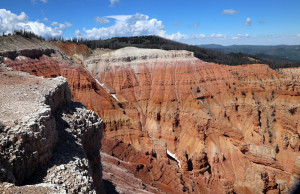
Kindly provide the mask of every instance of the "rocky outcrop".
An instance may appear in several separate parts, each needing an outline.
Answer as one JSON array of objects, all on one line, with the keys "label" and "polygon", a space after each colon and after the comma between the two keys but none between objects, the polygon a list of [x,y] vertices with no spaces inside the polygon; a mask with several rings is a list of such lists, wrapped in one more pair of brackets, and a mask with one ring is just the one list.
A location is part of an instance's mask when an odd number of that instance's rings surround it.
[{"label": "rocky outcrop", "polygon": [[40,183],[40,182],[52,185],[58,185],[62,187],[62,191],[73,193],[77,193],[81,192],[86,193],[93,193],[96,191],[99,193],[103,193],[102,175],[100,152],[101,145],[100,143],[102,135],[100,130],[102,127],[102,122],[93,111],[87,110],[81,105],[74,103],[67,109],[59,111],[55,116],[57,129],[59,138],[51,159],[48,164],[43,167],[40,171],[36,172],[34,176],[35,178],[30,180],[29,184],[36,183]]},{"label": "rocky outcrop", "polygon": [[[88,111],[80,104],[71,102],[71,96],[66,79],[62,77],[47,79],[30,75],[26,73],[14,71],[5,71],[5,68],[1,68],[0,77],[0,112],[1,116],[0,147],[0,182],[9,182],[18,185],[35,184],[36,192],[40,189],[49,192],[55,190],[59,192],[79,192],[92,193],[97,191],[98,193],[103,192],[101,163],[99,150],[101,147],[100,140],[102,136],[102,122],[93,111]],[[32,187],[18,187],[7,184],[1,184],[0,189],[1,193],[11,193],[15,191],[29,191]]]},{"label": "rocky outcrop", "polygon": [[4,57],[8,58],[12,60],[16,59],[19,56],[25,56],[32,59],[38,59],[44,55],[50,56],[55,51],[52,49],[23,49],[25,50],[13,51],[1,52],[0,54],[3,58]]},{"label": "rocky outcrop", "polygon": [[[2,73],[1,86],[1,121],[6,126],[1,133],[1,164],[3,168],[12,172],[15,177],[15,183],[19,185],[26,179],[27,179],[41,166],[46,164],[51,157],[54,145],[57,141],[57,133],[55,124],[55,120],[52,113],[56,111],[59,106],[67,105],[70,98],[70,94],[68,90],[67,84],[65,79],[61,77],[52,80],[48,83],[41,79],[33,79],[29,81],[24,74],[15,72],[8,72],[6,73]],[[27,86],[25,84],[27,80],[30,82]],[[43,88],[40,91],[38,88],[39,86]],[[11,82],[10,76],[15,82]]]},{"label": "rocky outcrop", "polygon": [[55,42],[54,42],[52,42],[50,43],[56,46],[68,56],[70,57],[74,60],[79,64],[83,65],[84,60],[88,58],[91,52],[91,48],[90,50],[86,45],[74,43]]},{"label": "rocky outcrop", "polygon": [[[17,56],[14,60],[4,57],[4,62],[7,66],[12,68],[17,71],[22,71],[27,72],[33,75],[46,77],[47,78],[53,78],[58,76],[62,76],[67,78],[69,87],[71,91],[73,101],[78,101],[86,105],[88,109],[92,109],[101,117],[105,115],[103,110],[108,109],[115,115],[124,114],[115,107],[120,106],[114,100],[112,96],[103,89],[84,67],[81,66],[76,63],[70,58],[69,58],[60,51],[56,50],[54,54],[51,55],[51,57],[44,55],[39,58],[32,59],[28,57],[24,56]],[[109,119],[112,115],[108,115]]]},{"label": "rocky outcrop", "polygon": [[119,63],[138,62],[143,62],[151,60],[158,60],[162,61],[165,59],[169,61],[170,60],[183,58],[188,59],[195,59],[193,53],[188,51],[177,51],[173,50],[169,51],[165,51],[157,49],[138,49],[134,47],[128,47],[124,49],[120,49],[113,52],[102,53],[101,57],[97,56],[98,55],[95,56],[91,59],[85,61],[85,65],[87,66],[95,64],[105,64],[106,66],[111,68]]}]

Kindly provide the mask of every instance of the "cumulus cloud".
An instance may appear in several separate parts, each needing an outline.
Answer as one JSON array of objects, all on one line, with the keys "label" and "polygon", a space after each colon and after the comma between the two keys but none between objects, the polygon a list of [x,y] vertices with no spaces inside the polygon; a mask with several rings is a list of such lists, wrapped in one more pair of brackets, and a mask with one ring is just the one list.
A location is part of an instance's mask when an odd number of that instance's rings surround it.
[{"label": "cumulus cloud", "polygon": [[188,36],[179,32],[172,34],[167,34],[165,30],[165,26],[161,23],[163,22],[154,18],[150,19],[149,16],[138,13],[134,15],[120,15],[106,16],[106,18],[113,19],[115,22],[115,24],[108,27],[95,28],[89,29],[83,29],[82,32],[78,30],[76,32],[76,36],[82,38],[93,39],[97,39],[101,38],[104,39],[113,37],[128,36],[154,35],[163,37],[174,40],[179,40],[188,38]]},{"label": "cumulus cloud", "polygon": [[194,39],[206,38],[206,35],[204,34],[193,34],[192,37]]},{"label": "cumulus cloud", "polygon": [[68,22],[63,23],[59,23],[55,21],[50,24],[53,26],[57,26],[61,29],[65,29],[72,26],[72,24]]},{"label": "cumulus cloud", "polygon": [[217,34],[213,33],[208,37],[213,38],[226,38],[226,35],[219,33]]},{"label": "cumulus cloud", "polygon": [[245,26],[251,26],[252,25],[252,21],[251,18],[248,17],[244,23]]},{"label": "cumulus cloud", "polygon": [[115,3],[117,3],[121,0],[110,0],[110,6],[113,7]]},{"label": "cumulus cloud", "polygon": [[239,13],[239,11],[231,9],[227,9],[223,10],[222,14],[232,15],[235,14]]},{"label": "cumulus cloud", "polygon": [[223,34],[218,34],[217,33],[216,38],[225,38],[227,37]]},{"label": "cumulus cloud", "polygon": [[231,38],[234,40],[242,38],[248,38],[249,36],[249,34],[243,34],[245,35],[239,34],[238,34],[235,36]]},{"label": "cumulus cloud", "polygon": [[40,36],[45,36],[43,37],[52,36],[61,36],[65,30],[66,28],[71,26],[71,24],[66,22],[67,23],[61,24],[57,23],[55,27],[49,27],[44,24],[37,21],[30,21],[28,16],[23,12],[22,11],[20,15],[15,14],[8,10],[4,9],[0,9],[0,34],[5,33],[5,34],[12,33],[16,30],[23,30],[30,31]]},{"label": "cumulus cloud", "polygon": [[65,22],[66,27],[71,27],[73,25],[71,23],[67,22]]},{"label": "cumulus cloud", "polygon": [[300,34],[295,35],[298,37],[300,37]]},{"label": "cumulus cloud", "polygon": [[42,20],[47,21],[48,21],[48,18],[46,17]]},{"label": "cumulus cloud", "polygon": [[46,3],[47,3],[47,0],[41,0],[41,2]]},{"label": "cumulus cloud", "polygon": [[165,33],[161,33],[163,34],[159,36],[161,36],[171,40],[179,40],[188,39],[188,35],[184,34],[182,34],[179,32],[175,33],[174,33],[170,35],[169,35]]},{"label": "cumulus cloud", "polygon": [[50,24],[53,26],[58,25],[58,22],[55,22],[55,21]]},{"label": "cumulus cloud", "polygon": [[96,23],[101,24],[106,24],[111,22],[105,17],[95,17],[95,19]]}]

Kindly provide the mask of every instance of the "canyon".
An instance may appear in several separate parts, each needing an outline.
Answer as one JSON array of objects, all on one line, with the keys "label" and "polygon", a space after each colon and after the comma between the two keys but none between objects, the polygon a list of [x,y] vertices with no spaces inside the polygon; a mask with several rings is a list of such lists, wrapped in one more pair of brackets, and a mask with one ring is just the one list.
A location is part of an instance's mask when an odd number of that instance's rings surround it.
[{"label": "canyon", "polygon": [[[53,90],[43,103],[49,106],[48,120],[40,124],[47,127],[47,146],[42,150],[37,149],[38,155],[26,154],[29,150],[22,144],[11,149],[23,149],[22,155],[14,157],[4,152],[1,158],[1,168],[6,169],[6,176],[0,182],[13,182],[16,186],[2,184],[0,188],[21,189],[32,189],[29,185],[35,184],[36,189],[40,189],[42,183],[59,185],[55,189],[64,188],[70,192],[79,191],[83,188],[92,191],[112,193],[250,193],[291,193],[297,184],[300,171],[299,112],[300,92],[299,68],[290,68],[274,70],[263,64],[231,66],[206,62],[194,57],[193,53],[188,51],[170,51],[129,47],[116,50],[100,49],[91,50],[85,46],[74,43],[65,43],[28,40],[18,36],[0,38],[0,61],[6,68],[15,70],[3,72],[12,78],[19,76],[28,76],[33,80],[39,80],[45,82],[59,82],[63,87],[57,95]],[[1,121],[6,127],[7,132],[2,131],[0,135],[13,142],[5,145],[10,146],[26,141],[17,135],[11,140],[7,128],[18,126],[14,121],[27,115],[26,119],[35,118],[31,113],[40,114],[30,109],[22,109],[18,106],[32,107],[22,97],[13,101],[2,101],[1,110],[15,110],[7,108],[12,104],[21,110],[20,115],[6,112],[1,112]],[[82,181],[82,186],[72,187],[68,185],[72,178],[61,175],[61,180],[55,181],[54,177],[66,168],[62,164],[73,166],[78,163],[77,156],[86,168],[88,180],[93,180],[91,185],[88,181]],[[44,171],[38,170],[42,165],[49,170],[44,173],[43,181],[31,180],[32,174]],[[20,88],[13,88],[13,91],[23,91],[18,95],[31,92],[26,90],[28,83],[24,81]],[[65,156],[76,155],[75,159],[61,163],[55,159]],[[25,167],[16,165],[8,160],[22,160]],[[36,131],[29,125],[31,121],[21,121],[29,126],[29,131]],[[70,110],[65,112],[58,107],[65,107]],[[101,157],[99,153],[102,129]],[[1,96],[1,101],[12,97]],[[31,171],[18,172],[20,168]],[[72,152],[76,144],[81,145]],[[91,120],[83,123],[82,118]],[[55,146],[62,147],[55,152]],[[67,128],[63,123],[70,123]],[[24,159],[24,154],[31,156]],[[67,140],[71,141],[70,145],[66,144]],[[30,73],[24,75],[20,71]],[[33,181],[28,184],[25,180]],[[3,94],[10,93],[3,90]],[[5,82],[4,86],[10,85]]]}]

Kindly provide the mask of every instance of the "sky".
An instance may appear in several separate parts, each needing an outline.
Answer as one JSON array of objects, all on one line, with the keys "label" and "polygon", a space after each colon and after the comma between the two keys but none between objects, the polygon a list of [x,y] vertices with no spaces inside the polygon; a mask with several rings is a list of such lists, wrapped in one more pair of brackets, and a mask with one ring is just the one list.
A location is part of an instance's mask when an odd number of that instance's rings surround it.
[{"label": "sky", "polygon": [[156,35],[177,41],[195,45],[208,44],[235,45],[233,44],[262,45],[276,45],[281,44],[296,45],[300,45],[300,0],[181,0],[0,0],[0,35],[10,33],[16,30],[24,29],[45,37],[54,36],[61,36],[68,38],[106,39],[111,37],[124,36]]}]

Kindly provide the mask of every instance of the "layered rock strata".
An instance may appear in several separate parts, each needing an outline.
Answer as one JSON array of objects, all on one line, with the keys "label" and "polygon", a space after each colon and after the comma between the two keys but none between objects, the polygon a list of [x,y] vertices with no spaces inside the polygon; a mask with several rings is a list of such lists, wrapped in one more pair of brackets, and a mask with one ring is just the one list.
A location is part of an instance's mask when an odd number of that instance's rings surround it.
[{"label": "layered rock strata", "polygon": [[[103,156],[105,157],[104,176],[108,183],[112,182],[116,191],[123,192],[127,189],[131,191],[179,193],[185,192],[194,193],[289,193],[297,181],[299,172],[299,113],[298,109],[299,99],[299,87],[298,70],[290,69],[274,71],[265,65],[259,64],[240,66],[227,66],[204,62],[193,57],[192,53],[184,51],[164,51],[153,49],[124,48],[116,51],[104,50],[96,50],[84,63],[88,71],[57,50],[49,56],[45,55],[34,59],[26,56],[13,59],[3,57],[3,61],[15,70],[19,68],[32,74],[53,77],[61,75],[67,76],[73,99],[81,102],[101,116],[104,122]],[[73,59],[83,61],[87,56],[75,58],[81,53],[75,47],[69,54]],[[134,182],[126,181],[120,175],[133,178]]]},{"label": "layered rock strata", "polygon": [[[0,69],[0,120],[1,124],[0,139],[0,162],[1,166],[0,181],[12,183],[12,184],[5,183],[1,184],[0,189],[2,193],[12,193],[16,191],[24,192],[32,190],[52,192],[81,192],[90,193],[103,192],[102,177],[99,150],[101,146],[100,142],[102,131],[102,122],[93,111],[88,111],[81,105],[77,103],[71,102],[71,96],[66,79],[62,77],[47,79],[30,75],[26,73],[12,71],[8,71],[2,67]],[[19,185],[34,184],[33,186],[17,187],[11,184]]]},{"label": "layered rock strata", "polygon": [[[253,193],[266,192],[287,192],[291,190],[297,181],[299,171],[297,165],[297,157],[299,157],[299,120],[298,107],[300,100],[299,89],[299,80],[271,69],[265,65],[259,64],[239,66],[227,66],[204,62],[193,57],[193,54],[185,51],[163,51],[152,49],[125,48],[112,52],[95,54],[85,62],[86,67],[100,83],[115,99],[129,118],[125,123],[123,119],[106,121],[104,134],[106,138],[118,140],[144,155],[154,152],[159,161],[165,161],[164,165],[172,164],[179,174],[162,175],[158,180],[153,180],[164,185],[158,188],[168,191],[167,186],[178,179],[180,183],[175,186],[171,186],[172,192],[181,191],[195,192],[203,189],[209,192],[249,192]],[[127,160],[131,156],[113,152],[113,156]],[[195,185],[179,180],[181,176],[196,183]],[[177,156],[177,160],[170,156],[167,152]],[[118,123],[118,128],[112,129],[114,123]],[[172,181],[167,181],[170,176]]]},{"label": "layered rock strata", "polygon": [[[53,78],[58,76],[62,76],[67,78],[69,87],[71,91],[72,96],[72,100],[80,102],[87,106],[88,109],[92,109],[94,111],[100,116],[104,116],[104,109],[109,109],[111,113],[106,116],[110,118],[116,115],[123,113],[118,109],[119,104],[115,102],[113,97],[103,89],[85,68],[78,64],[71,58],[67,56],[58,49],[53,46],[51,48],[55,51],[49,56],[45,54],[41,56],[36,56],[36,58],[32,58],[26,55],[19,55],[15,58],[11,58],[5,57],[5,53],[10,51],[0,52],[0,57],[2,54],[3,61],[7,66],[12,68],[17,71],[22,71],[27,72],[33,75],[40,76],[47,78]],[[52,45],[48,45],[49,47]]]}]

